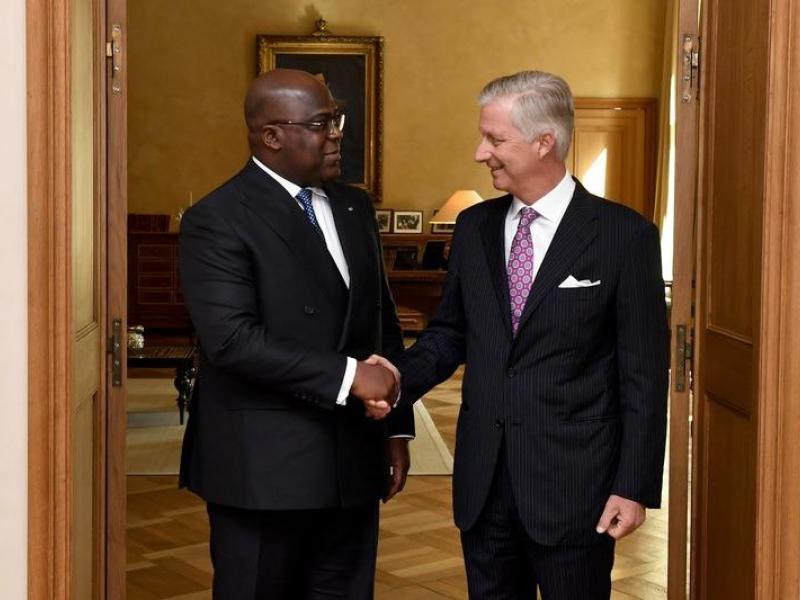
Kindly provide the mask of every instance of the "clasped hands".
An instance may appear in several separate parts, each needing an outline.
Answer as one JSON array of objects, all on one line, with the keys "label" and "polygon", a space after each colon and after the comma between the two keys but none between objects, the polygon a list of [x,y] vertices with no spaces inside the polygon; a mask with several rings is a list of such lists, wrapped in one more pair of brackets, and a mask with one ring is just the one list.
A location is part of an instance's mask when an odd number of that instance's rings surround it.
[{"label": "clasped hands", "polygon": [[361,400],[366,410],[366,417],[378,420],[385,418],[391,411],[398,397],[400,386],[400,374],[396,367],[386,359],[378,355],[373,355],[364,361],[358,361],[355,375],[350,393]]}]

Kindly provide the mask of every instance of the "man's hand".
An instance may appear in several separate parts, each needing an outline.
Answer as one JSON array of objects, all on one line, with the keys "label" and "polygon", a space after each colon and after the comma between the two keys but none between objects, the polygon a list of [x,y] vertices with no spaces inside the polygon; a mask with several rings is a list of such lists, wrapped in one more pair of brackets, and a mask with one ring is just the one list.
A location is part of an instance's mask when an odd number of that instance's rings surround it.
[{"label": "man's hand", "polygon": [[387,494],[383,499],[383,503],[387,502],[404,488],[407,476],[410,466],[410,458],[408,446],[409,439],[403,438],[392,438],[388,440],[388,446],[390,473],[390,486]]},{"label": "man's hand", "polygon": [[601,534],[606,533],[616,540],[621,539],[634,531],[645,521],[646,515],[644,506],[637,502],[615,495],[611,495],[597,524],[596,531]]},{"label": "man's hand", "polygon": [[382,419],[390,412],[398,391],[397,381],[391,371],[381,365],[369,364],[365,361],[358,361],[356,371],[350,392],[361,400],[365,407],[367,417],[375,419]]},{"label": "man's hand", "polygon": [[382,356],[376,354],[372,354],[365,362],[369,364],[374,365],[380,365],[390,370],[393,374],[399,387],[401,378],[399,370],[389,360]]}]

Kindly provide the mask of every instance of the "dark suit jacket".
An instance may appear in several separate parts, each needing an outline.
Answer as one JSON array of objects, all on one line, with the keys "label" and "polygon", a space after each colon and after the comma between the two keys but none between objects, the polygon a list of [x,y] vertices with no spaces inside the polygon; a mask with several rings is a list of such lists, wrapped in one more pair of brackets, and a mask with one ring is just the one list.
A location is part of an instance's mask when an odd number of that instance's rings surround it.
[{"label": "dark suit jacket", "polygon": [[373,207],[364,191],[333,183],[325,186],[351,277],[349,293],[321,237],[311,228],[295,199],[250,160],[240,173],[188,210],[182,218],[180,240],[180,273],[185,300],[201,346],[199,373],[183,448],[181,482],[208,501],[239,508],[281,510],[360,505],[381,497],[388,486],[386,451],[387,432],[413,434],[413,416],[410,410],[396,411],[389,423],[368,420],[360,400],[350,397],[346,408],[335,404],[349,355],[360,360],[376,352],[395,356],[402,351],[402,337],[383,268],[380,243]]},{"label": "dark suit jacket", "polygon": [[[530,537],[542,544],[589,544],[600,539],[593,529],[611,493],[655,507],[659,505],[665,440],[668,367],[668,335],[658,233],[655,226],[630,209],[594,196],[579,184],[540,268],[524,310],[516,339],[512,335],[504,249],[504,223],[511,200],[510,195],[479,204],[459,215],[442,301],[428,328],[398,363],[403,379],[403,402],[414,400],[465,362],[462,405],[458,419],[453,487],[455,520],[461,530],[468,530],[477,520],[490,488],[502,436],[519,512]],[[558,288],[570,274],[577,279],[601,280],[600,286],[572,289]]]}]

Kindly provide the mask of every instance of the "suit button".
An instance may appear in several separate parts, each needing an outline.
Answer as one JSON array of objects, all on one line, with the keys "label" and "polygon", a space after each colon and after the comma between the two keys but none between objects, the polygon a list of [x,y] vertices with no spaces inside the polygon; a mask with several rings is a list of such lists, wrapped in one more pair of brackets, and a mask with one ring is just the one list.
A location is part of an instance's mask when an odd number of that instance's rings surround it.
[{"label": "suit button", "polygon": [[507,377],[509,378],[513,378],[516,374],[516,370],[512,368],[509,368],[507,371]]},{"label": "suit button", "polygon": [[504,426],[504,421],[499,419],[495,421],[495,427],[498,429],[502,429]]},{"label": "suit button", "polygon": [[304,313],[308,315],[312,315],[315,314],[315,310],[314,307],[310,306],[304,306]]}]

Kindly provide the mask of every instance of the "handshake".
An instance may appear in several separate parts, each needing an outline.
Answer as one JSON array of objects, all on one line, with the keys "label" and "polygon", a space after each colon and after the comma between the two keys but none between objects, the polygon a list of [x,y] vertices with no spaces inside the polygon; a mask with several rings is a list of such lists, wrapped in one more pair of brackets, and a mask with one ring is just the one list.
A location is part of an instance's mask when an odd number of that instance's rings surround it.
[{"label": "handshake", "polygon": [[351,394],[361,400],[366,410],[366,417],[378,420],[385,418],[391,411],[399,396],[400,384],[400,374],[394,365],[385,358],[378,355],[373,355],[364,361],[358,361],[355,376],[350,390]]}]

